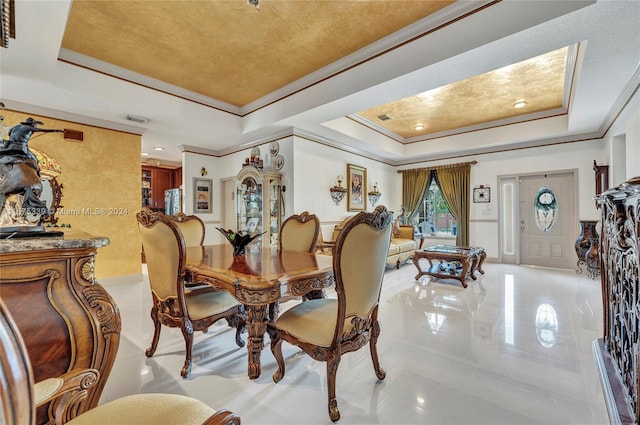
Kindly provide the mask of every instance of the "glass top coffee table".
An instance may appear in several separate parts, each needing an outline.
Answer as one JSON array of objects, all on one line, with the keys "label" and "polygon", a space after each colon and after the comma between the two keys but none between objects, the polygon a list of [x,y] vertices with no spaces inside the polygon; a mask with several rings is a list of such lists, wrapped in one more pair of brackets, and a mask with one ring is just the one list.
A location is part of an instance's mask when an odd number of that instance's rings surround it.
[{"label": "glass top coffee table", "polygon": [[[482,265],[486,257],[485,248],[477,247],[465,247],[450,245],[437,245],[417,250],[412,260],[419,272],[414,279],[418,280],[422,275],[428,275],[436,278],[445,279],[455,279],[461,282],[463,287],[467,288],[466,279],[467,275],[476,280],[474,273],[476,269],[483,275]],[[428,260],[429,264],[429,268],[424,271],[421,267],[419,261],[422,258]],[[433,262],[437,259],[437,263]]]}]

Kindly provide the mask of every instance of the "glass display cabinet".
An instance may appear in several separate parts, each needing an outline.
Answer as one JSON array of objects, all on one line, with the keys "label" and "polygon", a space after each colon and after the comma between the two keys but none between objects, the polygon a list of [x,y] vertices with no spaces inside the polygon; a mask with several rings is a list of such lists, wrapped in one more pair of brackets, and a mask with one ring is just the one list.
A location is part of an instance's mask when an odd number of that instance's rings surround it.
[{"label": "glass display cabinet", "polygon": [[278,246],[278,237],[282,214],[281,207],[281,174],[273,171],[265,171],[251,165],[245,165],[235,178],[236,192],[237,231],[251,234],[264,233],[259,239],[259,244],[264,247]]}]

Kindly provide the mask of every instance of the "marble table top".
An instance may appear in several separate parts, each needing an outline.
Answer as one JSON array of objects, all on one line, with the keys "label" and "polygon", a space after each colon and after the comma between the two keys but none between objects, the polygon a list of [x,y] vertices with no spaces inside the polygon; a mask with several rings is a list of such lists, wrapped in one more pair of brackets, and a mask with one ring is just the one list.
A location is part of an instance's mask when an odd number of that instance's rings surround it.
[{"label": "marble table top", "polygon": [[47,235],[47,232],[37,237],[0,239],[0,253],[7,253],[54,249],[63,249],[84,248],[93,247],[97,248],[105,246],[109,244],[109,238],[102,236],[95,236],[85,232],[63,228],[48,228],[47,231],[61,231],[62,235],[53,236]]}]

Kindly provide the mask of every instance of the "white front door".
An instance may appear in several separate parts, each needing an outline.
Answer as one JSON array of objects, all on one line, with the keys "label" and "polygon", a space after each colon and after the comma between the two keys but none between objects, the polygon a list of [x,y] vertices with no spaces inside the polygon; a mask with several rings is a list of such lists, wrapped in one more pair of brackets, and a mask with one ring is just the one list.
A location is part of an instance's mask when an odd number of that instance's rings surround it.
[{"label": "white front door", "polygon": [[520,264],[570,269],[575,268],[576,256],[574,244],[577,238],[577,222],[575,212],[575,176],[573,172],[562,172],[564,173],[523,176],[519,177],[519,190]]}]

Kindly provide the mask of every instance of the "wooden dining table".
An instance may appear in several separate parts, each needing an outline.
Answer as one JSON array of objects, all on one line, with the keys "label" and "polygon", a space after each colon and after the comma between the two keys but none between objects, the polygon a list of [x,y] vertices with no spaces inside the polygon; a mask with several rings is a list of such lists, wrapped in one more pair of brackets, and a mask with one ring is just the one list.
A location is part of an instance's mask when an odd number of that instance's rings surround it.
[{"label": "wooden dining table", "polygon": [[218,290],[225,290],[245,306],[247,315],[246,323],[248,334],[247,348],[248,352],[248,375],[250,379],[259,378],[261,371],[260,358],[268,321],[277,319],[279,301],[283,298],[302,296],[313,298],[320,296],[323,290],[334,283],[332,257],[327,255],[277,250],[273,248],[250,247],[244,255],[234,256],[232,248],[230,244],[187,247],[186,272],[185,281],[193,283],[205,283]]}]

